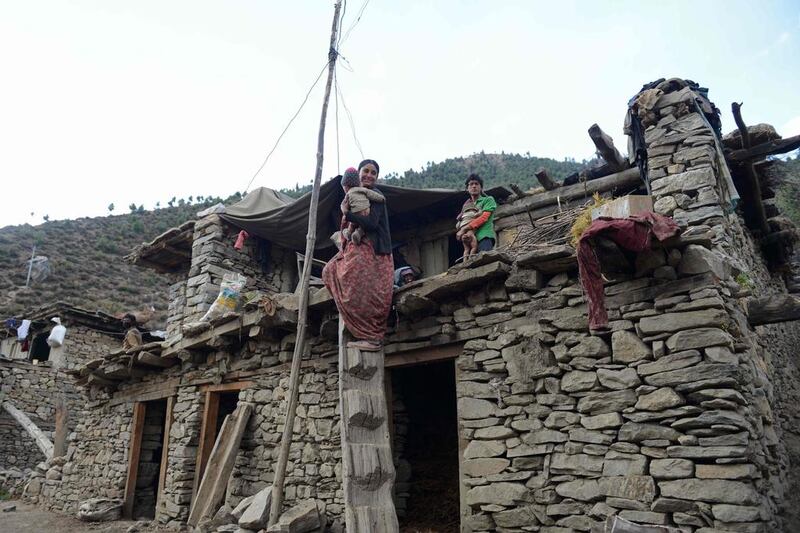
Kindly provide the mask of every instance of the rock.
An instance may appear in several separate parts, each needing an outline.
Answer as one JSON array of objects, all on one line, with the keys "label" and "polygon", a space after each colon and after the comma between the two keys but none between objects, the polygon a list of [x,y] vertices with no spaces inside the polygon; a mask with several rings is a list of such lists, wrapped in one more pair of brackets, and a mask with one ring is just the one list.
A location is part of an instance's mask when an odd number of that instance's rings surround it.
[{"label": "rock", "polygon": [[678,207],[676,200],[673,196],[663,196],[655,202],[653,206],[655,212],[663,215],[668,216]]},{"label": "rock", "polygon": [[738,381],[740,374],[738,367],[734,365],[703,363],[692,367],[655,374],[643,378],[647,384],[659,387],[668,386],[673,387],[677,385],[698,381],[724,381],[729,380]]},{"label": "rock", "polygon": [[759,503],[759,495],[751,484],[738,481],[694,479],[663,481],[658,484],[662,496],[688,500],[715,503],[743,504],[747,505]]},{"label": "rock", "polygon": [[634,332],[623,330],[621,331],[615,331],[612,335],[612,345],[613,361],[620,363],[630,363],[644,359],[650,358],[652,354],[650,349]]},{"label": "rock", "polygon": [[554,453],[551,458],[550,471],[555,474],[569,474],[583,476],[589,476],[596,475],[603,470],[604,459],[600,457],[583,454],[576,454],[570,455],[563,453]]},{"label": "rock", "polygon": [[17,506],[12,504],[4,507],[3,506],[2,512],[7,513],[16,511]]},{"label": "rock", "polygon": [[695,350],[687,350],[666,355],[651,363],[644,363],[635,368],[639,375],[644,376],[688,367],[696,364],[703,360],[699,351]]},{"label": "rock", "polygon": [[728,347],[722,346],[712,346],[714,347],[709,347],[704,350],[706,358],[709,362],[715,363],[734,364],[738,364],[739,360],[738,355],[732,352]]},{"label": "rock", "polygon": [[666,264],[666,255],[664,250],[659,248],[648,249],[637,254],[635,261],[635,277],[641,277],[650,274],[657,268]]},{"label": "rock", "polygon": [[755,466],[751,464],[733,464],[727,465],[705,464],[698,464],[696,467],[695,477],[702,479],[728,479],[732,480],[743,479],[749,479],[757,477],[758,472]]},{"label": "rock", "polygon": [[613,515],[608,517],[607,517],[603,531],[606,533],[674,533],[675,529],[653,525],[642,525],[631,522],[617,515]]},{"label": "rock", "polygon": [[620,517],[637,523],[664,525],[668,523],[667,515],[663,513],[648,511],[624,510],[619,513]]},{"label": "rock", "polygon": [[548,429],[540,429],[540,430],[529,433],[523,436],[522,439],[526,444],[536,444],[555,443],[566,442],[568,439],[568,435],[559,431]]},{"label": "rock", "polygon": [[710,167],[706,167],[664,177],[657,180],[653,180],[651,184],[653,197],[659,197],[673,193],[695,191],[703,187],[711,187],[716,186],[716,178],[713,171]]},{"label": "rock", "polygon": [[486,458],[499,456],[506,452],[506,446],[503,441],[487,441],[471,440],[464,451],[464,459]]},{"label": "rock", "polygon": [[668,446],[667,451],[669,457],[676,457],[694,459],[724,458],[739,457],[745,457],[747,454],[747,447],[741,446]]},{"label": "rock", "polygon": [[700,328],[681,331],[676,333],[667,339],[666,344],[667,348],[670,352],[708,347],[711,346],[733,346],[733,338],[726,332],[717,328]]},{"label": "rock", "polygon": [[597,414],[612,413],[616,411],[621,411],[625,408],[633,405],[637,402],[636,394],[631,390],[623,390],[605,393],[590,393],[580,399],[577,405],[577,409],[579,413]]},{"label": "rock", "polygon": [[684,275],[690,275],[701,274],[707,272],[712,272],[719,278],[723,280],[728,279],[731,274],[731,259],[727,258],[704,247],[699,245],[690,244],[686,248],[683,253],[681,262],[678,267],[679,274]]},{"label": "rock", "polygon": [[661,315],[645,317],[640,320],[639,325],[639,330],[645,335],[653,335],[661,333],[669,333],[681,331],[693,328],[712,327],[722,326],[728,322],[728,314],[724,311],[717,309],[709,309],[711,310],[692,311],[677,313],[666,313]]},{"label": "rock", "polygon": [[80,503],[77,516],[81,520],[94,522],[119,520],[122,510],[122,503],[119,499],[101,498],[91,498]]},{"label": "rock", "polygon": [[644,455],[623,453],[612,450],[605,455],[602,473],[602,477],[646,475],[648,460]]},{"label": "rock", "polygon": [[460,418],[467,419],[469,420],[486,418],[493,415],[496,408],[495,404],[486,400],[473,398],[460,398],[458,401],[458,413]]},{"label": "rock", "polygon": [[652,477],[648,476],[622,476],[620,477],[613,477],[601,478],[598,482],[600,493],[606,496],[624,498],[645,502],[652,502],[655,497],[655,483]]},{"label": "rock", "polygon": [[676,393],[673,389],[666,387],[662,387],[651,393],[640,396],[634,407],[638,410],[653,411],[661,411],[672,407],[676,407],[684,404],[685,402],[681,395]]},{"label": "rock", "polygon": [[762,519],[762,513],[759,507],[722,504],[712,506],[712,511],[714,518],[723,522],[754,522]]},{"label": "rock", "polygon": [[267,533],[300,533],[315,532],[320,530],[325,526],[327,521],[324,514],[324,509],[316,500],[304,500],[282,514],[276,523],[267,529]]},{"label": "rock", "polygon": [[566,392],[574,392],[590,390],[597,385],[597,376],[595,372],[577,371],[573,371],[565,374],[561,380],[561,389]]},{"label": "rock", "polygon": [[545,427],[558,429],[577,424],[580,422],[581,418],[577,413],[560,411],[555,411],[557,412],[550,413],[544,423]]},{"label": "rock", "polygon": [[567,353],[572,357],[581,357],[600,358],[605,357],[611,354],[608,346],[602,338],[594,336],[590,336],[582,339],[577,345],[572,347]]},{"label": "rock", "polygon": [[475,487],[469,490],[466,495],[466,503],[471,506],[493,504],[507,506],[513,506],[520,502],[528,502],[532,501],[532,495],[529,489],[522,484],[516,483],[501,482]]},{"label": "rock", "polygon": [[532,505],[522,506],[491,514],[496,526],[502,528],[520,528],[524,526],[534,526],[539,524],[538,516],[536,506]]},{"label": "rock", "polygon": [[694,463],[686,459],[680,459],[671,458],[667,459],[655,459],[650,462],[650,475],[657,479],[680,479],[694,477]]},{"label": "rock", "polygon": [[616,390],[632,388],[638,386],[641,382],[636,370],[632,368],[626,368],[621,370],[601,369],[597,370],[597,377],[601,385],[607,388]]},{"label": "rock", "polygon": [[266,527],[269,516],[272,496],[272,486],[268,486],[263,489],[254,495],[250,503],[243,512],[238,520],[238,525],[243,528],[258,530]]},{"label": "rock", "polygon": [[564,498],[569,498],[580,501],[595,501],[603,498],[599,488],[598,481],[591,479],[577,479],[577,480],[560,483],[556,486],[555,490],[558,495]]},{"label": "rock", "polygon": [[627,422],[619,430],[618,438],[620,441],[635,442],[640,442],[646,440],[657,440],[659,439],[671,441],[677,441],[681,434],[676,430],[671,428],[653,424],[640,424],[632,422]]},{"label": "rock", "polygon": [[683,431],[691,429],[706,427],[712,427],[716,425],[722,425],[737,426],[746,430],[750,430],[750,425],[744,417],[733,411],[723,410],[708,410],[695,417],[681,419],[676,421],[671,424],[673,428]]},{"label": "rock", "polygon": [[462,464],[463,472],[472,477],[484,477],[499,473],[506,469],[511,463],[509,460],[501,458],[483,458],[479,459],[472,459],[464,460]]},{"label": "rock", "polygon": [[620,427],[623,423],[622,416],[617,412],[612,413],[609,413],[592,416],[581,416],[580,422],[583,427],[590,430],[596,430]]}]

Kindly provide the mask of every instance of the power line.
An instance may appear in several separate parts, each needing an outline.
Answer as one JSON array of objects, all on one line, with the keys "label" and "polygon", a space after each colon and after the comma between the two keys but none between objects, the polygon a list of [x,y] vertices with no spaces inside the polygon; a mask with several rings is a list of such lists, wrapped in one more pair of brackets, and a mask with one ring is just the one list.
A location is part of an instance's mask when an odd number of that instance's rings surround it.
[{"label": "power line", "polygon": [[360,21],[367,6],[370,0],[365,0],[360,9],[358,13],[354,22],[353,23],[340,40],[338,44],[340,44],[346,41],[350,34]]},{"label": "power line", "polygon": [[337,72],[335,69],[334,74],[335,105],[335,123],[336,145],[337,164],[336,169],[337,173],[341,169],[340,162],[340,147],[339,124],[339,95],[337,79]]},{"label": "power line", "polygon": [[244,191],[245,193],[248,191],[254,180],[264,167],[276,149],[281,140],[301,111],[308,100],[312,91],[320,80],[326,69],[328,68],[329,63],[327,60],[319,74],[307,92],[302,102],[297,110],[291,118],[275,142],[273,146],[259,167],[253,175]]},{"label": "power line", "polygon": [[348,118],[353,136],[354,141],[358,149],[362,159],[364,158],[364,154],[360,143],[357,136],[354,121],[351,113],[345,101],[343,92],[338,85],[338,79],[335,79],[336,84],[337,94],[341,97],[342,103]]}]

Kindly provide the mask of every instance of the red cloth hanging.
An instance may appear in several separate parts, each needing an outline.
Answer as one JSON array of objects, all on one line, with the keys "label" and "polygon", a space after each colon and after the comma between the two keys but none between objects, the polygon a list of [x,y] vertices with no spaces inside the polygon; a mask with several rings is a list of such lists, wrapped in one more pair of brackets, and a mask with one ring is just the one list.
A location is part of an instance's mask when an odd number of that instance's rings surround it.
[{"label": "red cloth hanging", "polygon": [[577,256],[580,279],[587,299],[590,330],[600,330],[608,327],[608,315],[604,303],[604,293],[600,262],[594,248],[594,238],[599,237],[607,238],[625,249],[639,253],[650,248],[653,236],[661,242],[680,233],[680,228],[674,219],[650,212],[621,219],[597,218],[583,233],[578,243]]},{"label": "red cloth hanging", "polygon": [[246,230],[241,230],[237,236],[234,246],[235,249],[240,251],[244,246],[245,241],[249,236],[248,232],[244,231]]}]

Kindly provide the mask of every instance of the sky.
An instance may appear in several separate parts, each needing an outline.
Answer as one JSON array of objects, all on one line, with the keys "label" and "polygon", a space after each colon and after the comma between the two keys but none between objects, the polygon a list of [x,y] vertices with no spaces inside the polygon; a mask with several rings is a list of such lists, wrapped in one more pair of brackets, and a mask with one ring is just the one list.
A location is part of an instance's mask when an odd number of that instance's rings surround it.
[{"label": "sky", "polygon": [[[334,1],[80,0],[0,1],[0,179],[4,185],[0,226],[106,214],[112,202],[115,214],[126,213],[131,202],[149,209],[174,197],[222,196],[261,186],[279,188],[311,183],[316,165],[316,147],[325,77],[320,80],[264,168],[256,172],[327,62]],[[800,4],[796,0],[759,2],[730,0],[649,2],[633,1],[448,0],[426,1],[352,0],[346,3],[337,75],[340,98],[332,98],[327,123],[323,179],[367,157],[379,160],[383,174],[421,168],[429,163],[482,151],[530,154],[543,157],[590,159],[595,151],[586,131],[595,121],[625,150],[622,124],[628,99],[646,83],[661,77],[687,77],[710,89],[710,98],[722,111],[723,131],[733,130],[730,102],[745,102],[741,112],[748,123],[771,122],[783,136],[800,134]]]}]

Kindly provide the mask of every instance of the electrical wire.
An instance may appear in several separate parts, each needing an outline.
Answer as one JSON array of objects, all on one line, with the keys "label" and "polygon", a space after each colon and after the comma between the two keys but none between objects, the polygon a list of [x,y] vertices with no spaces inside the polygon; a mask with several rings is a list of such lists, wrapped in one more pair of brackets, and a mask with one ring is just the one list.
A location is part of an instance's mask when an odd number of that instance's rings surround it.
[{"label": "electrical wire", "polygon": [[335,102],[335,124],[336,146],[337,163],[336,168],[337,173],[341,169],[340,160],[340,145],[339,122],[339,97],[337,77],[337,67],[334,70],[334,80]]},{"label": "electrical wire", "polygon": [[297,110],[291,118],[275,142],[272,148],[268,153],[259,167],[249,181],[244,191],[246,193],[249,189],[255,179],[267,163],[271,156],[275,151],[280,142],[294,121],[300,113],[307,102],[313,90],[319,82],[326,69],[328,68],[329,63],[327,60],[316,79],[308,90],[302,102]]},{"label": "electrical wire", "polygon": [[341,97],[342,103],[348,118],[353,136],[354,141],[362,159],[364,159],[364,155],[362,147],[360,142],[358,139],[354,122],[352,115],[345,101],[343,92],[338,84],[338,79],[336,79],[337,94]]},{"label": "electrical wire", "polygon": [[346,32],[343,37],[339,42],[340,44],[346,41],[350,34],[360,21],[367,6],[370,0],[365,0],[360,9],[358,13],[354,22]]}]

